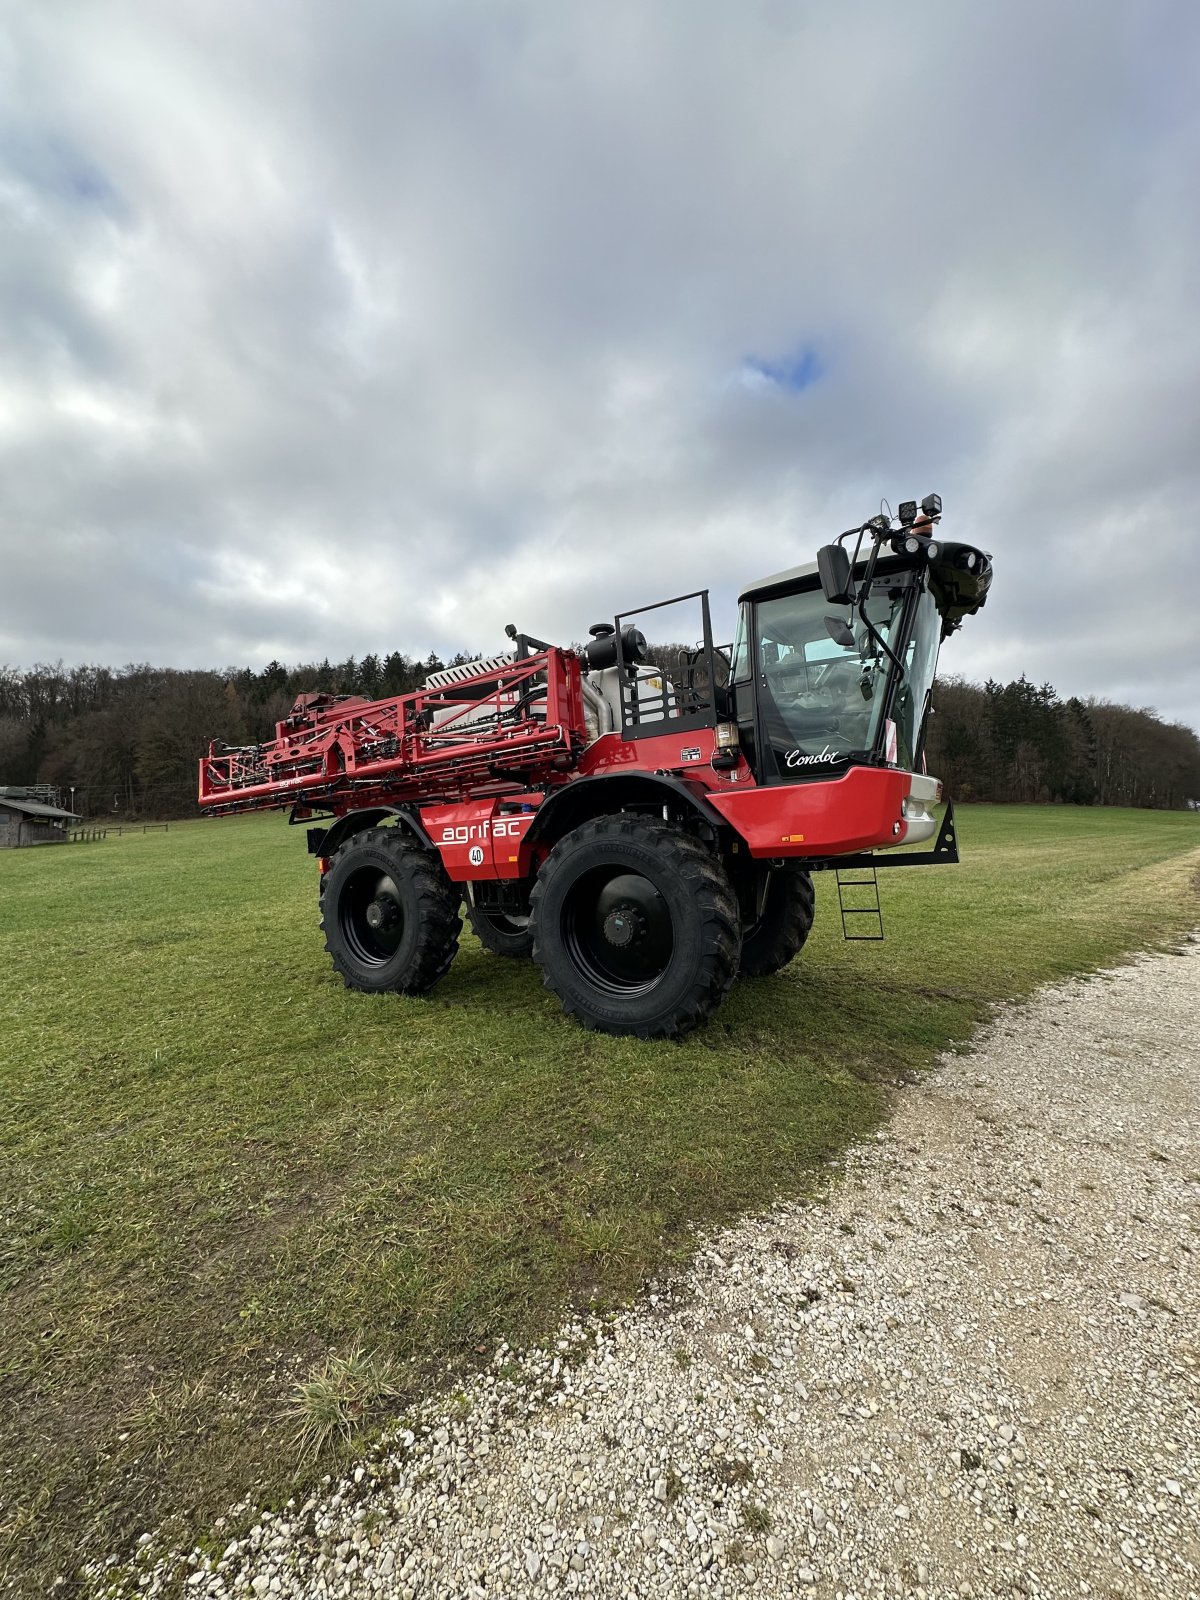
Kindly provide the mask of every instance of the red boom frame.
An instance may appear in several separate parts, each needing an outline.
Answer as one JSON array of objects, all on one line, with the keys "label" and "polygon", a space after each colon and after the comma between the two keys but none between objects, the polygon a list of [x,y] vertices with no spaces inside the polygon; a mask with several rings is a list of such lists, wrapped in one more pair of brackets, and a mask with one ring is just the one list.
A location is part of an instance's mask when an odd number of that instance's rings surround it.
[{"label": "red boom frame", "polygon": [[296,712],[276,726],[276,740],[266,745],[224,749],[214,743],[200,765],[199,804],[216,812],[283,807],[299,800],[339,811],[362,805],[459,798],[520,785],[544,783],[572,769],[587,740],[579,660],[571,653],[554,647],[466,680],[380,701],[342,699]]}]

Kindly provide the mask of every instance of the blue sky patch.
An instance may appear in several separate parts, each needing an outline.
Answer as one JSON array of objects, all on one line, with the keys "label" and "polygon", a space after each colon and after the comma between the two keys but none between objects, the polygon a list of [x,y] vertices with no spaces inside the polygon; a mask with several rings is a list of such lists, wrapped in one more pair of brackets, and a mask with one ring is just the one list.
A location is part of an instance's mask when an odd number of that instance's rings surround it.
[{"label": "blue sky patch", "polygon": [[744,373],[752,379],[762,379],[793,394],[799,394],[812,386],[824,375],[825,366],[814,346],[806,345],[778,359],[765,359],[757,357],[747,357],[743,364]]},{"label": "blue sky patch", "polygon": [[66,192],[79,201],[103,204],[111,202],[115,197],[112,187],[96,167],[77,161],[64,168],[64,185]]},{"label": "blue sky patch", "polygon": [[0,127],[0,170],[7,169],[32,189],[57,196],[74,204],[112,210],[119,209],[119,198],[113,186],[100,168],[68,141],[48,132],[22,130]]}]

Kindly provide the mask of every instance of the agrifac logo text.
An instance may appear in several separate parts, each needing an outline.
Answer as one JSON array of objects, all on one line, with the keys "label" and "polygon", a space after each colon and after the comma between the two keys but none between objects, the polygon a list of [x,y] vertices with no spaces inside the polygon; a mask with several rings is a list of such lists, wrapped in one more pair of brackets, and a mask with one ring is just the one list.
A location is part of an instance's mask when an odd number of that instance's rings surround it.
[{"label": "agrifac logo text", "polygon": [[526,816],[508,820],[484,821],[476,824],[443,827],[440,844],[467,844],[477,840],[485,840],[490,837],[503,838],[517,838],[533,817]]}]

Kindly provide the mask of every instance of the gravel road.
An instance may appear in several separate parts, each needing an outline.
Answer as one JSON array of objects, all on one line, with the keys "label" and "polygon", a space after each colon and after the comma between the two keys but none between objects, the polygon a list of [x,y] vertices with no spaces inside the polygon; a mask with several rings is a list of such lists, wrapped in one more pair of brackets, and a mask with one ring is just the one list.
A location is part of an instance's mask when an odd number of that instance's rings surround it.
[{"label": "gravel road", "polygon": [[922,1597],[1097,1596],[1103,1600],[1200,1597],[1200,940],[1181,949],[1039,993],[1032,1003],[1002,1010],[966,1053],[945,1058],[932,1078],[898,1094],[888,1131],[849,1155],[826,1203],[784,1207],[710,1239],[685,1278],[610,1324],[565,1326],[554,1349],[520,1358],[505,1350],[455,1403],[431,1403],[388,1454],[303,1506],[260,1523],[216,1560],[193,1557],[189,1594],[386,1597],[609,1596]]}]

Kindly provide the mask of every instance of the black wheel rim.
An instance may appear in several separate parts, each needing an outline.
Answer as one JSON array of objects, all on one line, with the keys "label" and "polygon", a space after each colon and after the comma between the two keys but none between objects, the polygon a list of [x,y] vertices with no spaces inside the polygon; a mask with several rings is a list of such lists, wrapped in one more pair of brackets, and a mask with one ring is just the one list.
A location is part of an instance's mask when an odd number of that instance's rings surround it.
[{"label": "black wheel rim", "polygon": [[670,964],[674,948],[672,918],[664,896],[647,877],[622,867],[599,867],[583,874],[567,893],[562,918],[563,942],[577,969],[597,988],[608,994],[630,996],[647,992],[662,980]]},{"label": "black wheel rim", "polygon": [[377,867],[365,866],[349,875],[342,888],[338,911],[339,926],[346,944],[354,959],[366,966],[384,966],[396,955],[404,935],[404,912],[399,890],[391,875]]}]

